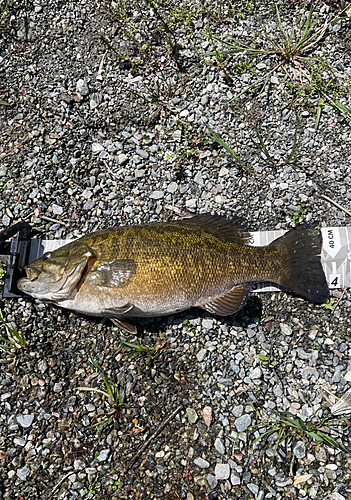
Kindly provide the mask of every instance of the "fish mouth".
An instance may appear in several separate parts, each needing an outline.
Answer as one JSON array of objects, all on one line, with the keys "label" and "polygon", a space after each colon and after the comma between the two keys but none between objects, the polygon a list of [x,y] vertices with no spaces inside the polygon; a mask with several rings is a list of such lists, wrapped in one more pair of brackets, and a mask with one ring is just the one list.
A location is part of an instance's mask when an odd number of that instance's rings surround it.
[{"label": "fish mouth", "polygon": [[31,282],[35,282],[38,278],[40,274],[40,271],[39,271],[34,268],[29,267],[31,266],[25,266],[24,268],[26,275],[25,279],[29,280]]},{"label": "fish mouth", "polygon": [[22,277],[17,283],[17,288],[24,293],[28,293],[26,289],[26,285],[30,284],[28,283],[33,283],[37,281],[40,274],[40,272],[36,270],[36,272],[32,272],[35,270],[29,266],[25,266],[23,270],[25,272],[25,276]]}]

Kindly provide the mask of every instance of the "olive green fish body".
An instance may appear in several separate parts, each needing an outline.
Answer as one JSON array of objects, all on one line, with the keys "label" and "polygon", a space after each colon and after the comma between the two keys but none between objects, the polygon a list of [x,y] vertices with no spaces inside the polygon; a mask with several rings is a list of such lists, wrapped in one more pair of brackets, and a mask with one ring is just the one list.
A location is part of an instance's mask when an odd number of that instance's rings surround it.
[{"label": "olive green fish body", "polygon": [[[169,314],[197,306],[218,314],[226,315],[237,311],[244,305],[251,283],[262,281],[271,281],[294,290],[311,300],[322,301],[327,299],[328,290],[320,261],[321,237],[319,232],[306,228],[295,229],[266,247],[253,247],[247,245],[249,235],[236,220],[230,221],[224,218],[205,215],[174,222],[121,227],[110,229],[83,237],[37,260],[27,268],[27,277],[18,282],[19,289],[39,299],[52,301],[63,307],[82,313],[113,318],[157,316]],[[296,275],[301,273],[301,266],[307,274],[312,275],[307,279]]]},{"label": "olive green fish body", "polygon": [[[98,315],[106,315],[106,310],[114,310],[133,304],[133,309],[123,314],[131,316],[151,316],[168,314],[204,303],[210,298],[220,296],[229,291],[236,285],[243,282],[243,277],[238,274],[238,270],[247,260],[247,252],[242,252],[243,246],[217,237],[211,233],[204,232],[203,228],[189,225],[185,227],[175,224],[157,224],[118,228],[89,237],[82,238],[81,243],[90,248],[97,258],[74,299],[59,302],[61,306]],[[253,258],[259,249],[251,247],[244,247],[251,252]]]}]

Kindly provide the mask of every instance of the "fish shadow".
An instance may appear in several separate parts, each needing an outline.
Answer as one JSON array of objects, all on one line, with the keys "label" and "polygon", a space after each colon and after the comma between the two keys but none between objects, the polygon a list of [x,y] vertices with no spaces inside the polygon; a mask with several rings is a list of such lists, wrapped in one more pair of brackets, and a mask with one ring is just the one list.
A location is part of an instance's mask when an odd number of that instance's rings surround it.
[{"label": "fish shadow", "polygon": [[195,308],[165,317],[143,318],[136,320],[137,332],[137,337],[141,338],[142,337],[149,334],[157,335],[165,332],[165,322],[170,328],[174,325],[184,324],[187,321],[192,321],[198,319],[207,319],[214,318],[229,327],[235,326],[245,328],[250,324],[259,322],[262,317],[262,310],[263,308],[261,299],[256,296],[250,296],[247,301],[246,305],[242,309],[236,313],[228,316],[222,316],[211,314],[199,308]]}]

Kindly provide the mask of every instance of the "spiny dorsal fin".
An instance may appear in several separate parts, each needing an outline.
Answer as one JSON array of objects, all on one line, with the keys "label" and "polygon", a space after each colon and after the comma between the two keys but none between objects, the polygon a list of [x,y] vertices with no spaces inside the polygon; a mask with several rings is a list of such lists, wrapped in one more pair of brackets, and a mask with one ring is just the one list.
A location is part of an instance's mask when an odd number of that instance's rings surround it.
[{"label": "spiny dorsal fin", "polygon": [[248,244],[250,236],[243,219],[237,218],[229,219],[223,216],[206,214],[201,215],[197,215],[191,218],[181,220],[176,222],[188,225],[192,225],[203,226],[206,231],[211,230],[225,236],[227,240],[229,240],[234,243],[241,244]]},{"label": "spiny dorsal fin", "polygon": [[197,304],[197,306],[211,313],[220,315],[225,316],[233,314],[240,310],[245,305],[250,288],[250,284],[245,284],[234,287],[230,292],[211,301],[205,304]]}]

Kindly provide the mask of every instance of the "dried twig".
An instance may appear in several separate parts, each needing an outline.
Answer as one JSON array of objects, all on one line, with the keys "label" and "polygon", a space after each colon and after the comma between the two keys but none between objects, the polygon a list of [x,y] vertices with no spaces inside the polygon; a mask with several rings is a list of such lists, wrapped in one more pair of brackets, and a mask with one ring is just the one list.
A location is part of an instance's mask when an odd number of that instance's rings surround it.
[{"label": "dried twig", "polygon": [[290,477],[294,477],[294,473],[293,470],[295,457],[293,453],[292,455],[292,459],[290,465],[289,475]]},{"label": "dried twig", "polygon": [[103,67],[105,58],[108,52],[107,50],[104,54],[100,63],[99,69],[97,75],[100,76],[102,75]]},{"label": "dried twig", "polygon": [[69,225],[59,220],[54,219],[43,215],[38,215],[38,217],[44,220],[51,222],[60,224],[66,227],[69,227]]},{"label": "dried twig", "polygon": [[344,288],[341,296],[337,301],[333,308],[332,313],[333,314],[341,301],[343,299],[346,289],[347,288]]},{"label": "dried twig", "polygon": [[170,415],[166,419],[157,429],[146,441],[138,450],[135,454],[131,459],[127,465],[126,470],[127,471],[131,468],[139,457],[145,450],[149,445],[154,438],[158,436],[170,421],[183,409],[183,404],[182,404],[178,406],[174,412]]},{"label": "dried twig", "polygon": [[351,212],[346,209],[336,202],[327,196],[323,194],[320,194],[320,197],[326,200],[344,212],[348,215],[351,216]]},{"label": "dried twig", "polygon": [[[320,394],[323,396],[330,405],[332,407],[334,403],[332,403],[332,402],[324,392],[320,389],[319,390]],[[338,397],[331,393],[330,393],[331,392],[327,390],[328,393],[332,395],[337,399],[339,399]]]},{"label": "dried twig", "polygon": [[51,493],[52,495],[60,485],[71,475],[75,473],[75,471],[71,471],[68,473],[62,478],[61,479],[56,485],[53,489]]},{"label": "dried twig", "polygon": [[181,216],[183,218],[191,218],[195,216],[197,214],[192,212],[191,212],[185,208],[177,205],[172,204],[174,205],[165,205],[165,209],[170,210],[176,214]]},{"label": "dried twig", "polygon": [[112,171],[110,167],[106,166],[106,168],[109,174],[110,173],[113,177],[118,178],[118,176]]}]

